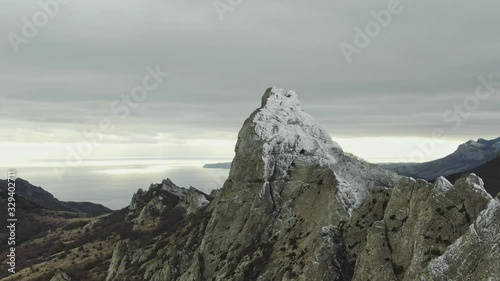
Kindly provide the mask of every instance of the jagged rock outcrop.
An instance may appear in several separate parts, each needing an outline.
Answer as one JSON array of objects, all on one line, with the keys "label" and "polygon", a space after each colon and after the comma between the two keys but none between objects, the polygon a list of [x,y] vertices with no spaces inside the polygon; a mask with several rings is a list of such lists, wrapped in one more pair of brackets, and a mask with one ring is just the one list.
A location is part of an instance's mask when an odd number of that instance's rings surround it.
[{"label": "jagged rock outcrop", "polygon": [[[467,171],[466,173],[473,173],[479,176],[484,182],[486,191],[492,196],[495,196],[500,193],[500,172],[499,174],[500,168],[500,154],[499,156],[483,165],[477,168]],[[446,176],[446,177],[450,182],[454,182],[465,173],[458,173],[459,174],[454,174]]]},{"label": "jagged rock outcrop", "polygon": [[240,130],[230,173],[222,189],[214,194],[215,199],[196,190],[179,188],[169,180],[136,193],[129,207],[127,219],[133,222],[136,230],[155,233],[145,242],[141,238],[124,240],[116,245],[107,280],[212,280],[261,280],[444,280],[448,277],[458,281],[461,273],[476,280],[495,280],[498,275],[498,239],[499,229],[498,198],[494,199],[485,191],[482,180],[473,174],[465,175],[453,185],[443,178],[438,178],[433,185],[425,181],[402,177],[347,155],[315,121],[312,117],[302,111],[296,93],[270,87],[263,96],[261,107],[251,114]]},{"label": "jagged rock outcrop", "polygon": [[[361,202],[372,187],[379,185],[392,185],[396,177],[391,173],[379,170],[369,164],[345,156],[342,150],[322,128],[318,126],[312,117],[301,110],[296,94],[278,89],[269,89],[264,95],[261,106],[245,122],[239,133],[235,157],[229,176],[220,194],[210,208],[214,209],[200,249],[203,257],[203,276],[215,280],[252,280],[260,276],[261,280],[289,279],[307,275],[311,278],[326,278],[343,280],[345,265],[340,255],[326,249],[342,249],[342,244],[331,244],[340,240],[332,238],[339,235],[338,227]],[[325,260],[331,260],[333,265],[325,266]],[[333,231],[322,232],[325,227]]]},{"label": "jagged rock outcrop", "polygon": [[174,209],[181,210],[183,214],[188,215],[195,213],[200,209],[208,205],[213,197],[197,190],[192,187],[188,189],[176,186],[170,179],[166,179],[160,184],[152,184],[147,192],[140,189],[134,194],[131,202],[128,208],[129,211],[127,217],[130,220],[135,223],[135,229],[144,226],[152,228],[156,227],[160,220],[162,212],[169,211]]},{"label": "jagged rock outcrop", "polygon": [[400,180],[394,189],[389,194],[387,190],[380,190],[367,199],[362,206],[355,211],[345,229],[344,236],[350,256],[355,259],[354,280],[377,280],[383,276],[388,279],[379,280],[416,280],[425,270],[431,260],[442,255],[451,244],[466,233],[471,224],[487,206],[492,199],[485,191],[479,178],[472,174],[460,179],[454,187],[445,178],[439,178],[434,185],[421,180],[417,181],[408,178]]},{"label": "jagged rock outcrop", "polygon": [[[147,191],[140,189],[135,193],[127,210],[126,221],[133,222],[133,230],[141,235],[135,240],[127,239],[119,242],[115,247],[108,272],[107,280],[175,280],[179,275],[179,263],[188,264],[192,263],[191,256],[200,243],[202,234],[200,229],[203,229],[203,219],[209,213],[204,211],[213,199],[213,197],[197,190],[192,187],[188,189],[176,186],[169,178],[158,184],[152,184]],[[169,258],[174,260],[171,267],[165,263]],[[182,229],[186,235],[178,237]],[[166,247],[175,243],[176,247]],[[181,244],[184,249],[180,250]]]},{"label": "jagged rock outcrop", "polygon": [[500,249],[499,251],[500,239],[499,233],[500,225],[500,201],[498,197],[491,200],[486,208],[469,227],[464,235],[458,239],[440,256],[431,261],[427,267],[425,273],[420,278],[420,280],[438,280],[442,281],[475,280],[498,280],[500,273]]}]

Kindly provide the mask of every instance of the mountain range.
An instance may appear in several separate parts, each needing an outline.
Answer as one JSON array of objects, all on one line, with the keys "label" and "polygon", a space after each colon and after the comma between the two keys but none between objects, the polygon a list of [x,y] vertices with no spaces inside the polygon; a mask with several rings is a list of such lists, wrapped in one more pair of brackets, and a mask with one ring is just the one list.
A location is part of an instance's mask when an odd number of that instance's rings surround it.
[{"label": "mountain range", "polygon": [[230,280],[238,281],[297,280],[359,281],[374,280],[497,280],[500,275],[500,198],[491,196],[485,189],[483,179],[472,173],[461,175],[452,185],[445,177],[439,177],[432,183],[422,179],[413,179],[364,161],[345,152],[310,115],[303,111],[296,92],[269,87],[263,95],[260,106],[245,121],[239,133],[229,176],[220,190],[205,194],[192,187],[183,189],[167,179],[136,192],[127,208],[103,216],[63,221],[42,236],[34,237],[19,246],[21,261],[19,272],[2,280],[128,280],[175,281]]},{"label": "mountain range", "polygon": [[415,177],[429,180],[433,180],[440,176],[447,176],[453,174],[462,173],[471,170],[487,163],[500,155],[500,138],[490,140],[480,139],[476,141],[470,140],[460,145],[455,152],[443,158],[428,162],[422,163],[397,163],[381,164],[382,167],[395,171],[403,175]]}]

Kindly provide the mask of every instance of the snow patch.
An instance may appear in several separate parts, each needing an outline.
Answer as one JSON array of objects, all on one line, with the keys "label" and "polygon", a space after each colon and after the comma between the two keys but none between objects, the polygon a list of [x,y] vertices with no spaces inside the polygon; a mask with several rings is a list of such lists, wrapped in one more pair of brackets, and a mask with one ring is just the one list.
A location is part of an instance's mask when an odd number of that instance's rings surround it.
[{"label": "snow patch", "polygon": [[[279,178],[285,177],[291,163],[302,155],[314,160],[321,164],[328,165],[336,162],[336,158],[332,155],[343,151],[336,141],[335,143],[325,130],[318,126],[314,118],[308,114],[302,111],[300,103],[295,92],[291,91],[286,92],[280,88],[273,88],[267,92],[262,107],[254,117],[253,121],[255,125],[254,129],[258,141],[263,141],[264,180],[264,184],[261,196],[266,192],[267,184],[273,175]],[[279,171],[277,176],[274,171]]]},{"label": "snow patch", "polygon": [[[456,264],[466,262],[462,259],[470,249],[470,245],[496,245],[500,242],[499,233],[499,226],[498,219],[500,215],[500,203],[499,199],[491,199],[486,209],[481,212],[474,223],[469,226],[469,230],[452,244],[448,248],[444,254],[432,260],[428,266],[428,270],[431,276],[437,277],[441,280],[451,280],[447,278],[452,263],[456,266]],[[498,256],[497,251],[494,246],[488,254],[492,256]],[[470,252],[467,256],[471,254]]]},{"label": "snow patch", "polygon": [[370,189],[374,187],[376,181],[380,184],[387,181],[392,183],[397,177],[394,173],[381,170],[368,163],[344,155],[342,148],[331,137],[324,129],[319,126],[314,118],[302,110],[297,94],[293,91],[286,92],[280,88],[271,88],[264,95],[261,108],[257,112],[253,119],[256,140],[263,142],[262,158],[264,165],[264,182],[261,192],[261,198],[269,191],[269,183],[272,179],[285,178],[294,160],[299,160],[303,162],[329,167],[333,170],[338,181],[339,199],[350,213],[362,203]]},{"label": "snow patch", "polygon": [[324,240],[323,240],[322,244],[325,245],[329,245],[334,243],[333,234],[335,230],[335,228],[333,225],[329,225],[327,226],[323,226],[321,229],[321,233]]},{"label": "snow patch", "polygon": [[209,204],[210,202],[203,194],[199,194],[199,196],[197,198],[197,208],[200,208],[205,206]]},{"label": "snow patch", "polygon": [[437,178],[434,185],[434,190],[438,192],[439,193],[445,193],[450,190],[453,186],[447,179],[441,176]]},{"label": "snow patch", "polygon": [[484,181],[474,173],[470,173],[466,178],[466,182],[473,187],[476,191],[489,197],[490,198],[492,198],[490,194],[485,190],[484,185]]}]

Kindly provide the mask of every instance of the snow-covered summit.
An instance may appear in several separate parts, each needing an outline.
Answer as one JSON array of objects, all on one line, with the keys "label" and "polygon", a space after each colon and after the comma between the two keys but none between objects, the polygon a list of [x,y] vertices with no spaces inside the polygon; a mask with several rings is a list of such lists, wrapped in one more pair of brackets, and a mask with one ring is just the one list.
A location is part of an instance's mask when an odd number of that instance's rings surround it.
[{"label": "snow-covered summit", "polygon": [[264,183],[262,193],[268,192],[270,181],[287,177],[287,171],[295,160],[303,163],[328,167],[334,171],[338,182],[339,192],[339,199],[350,212],[362,202],[371,188],[378,184],[386,182],[391,185],[397,177],[393,173],[381,170],[370,164],[344,154],[342,149],[338,143],[332,140],[331,136],[320,126],[312,116],[303,111],[297,94],[293,91],[285,91],[280,88],[273,87],[268,89],[262,99],[262,106],[258,109],[253,118],[253,123],[256,141],[263,143],[262,158],[264,165]]},{"label": "snow-covered summit", "polygon": [[303,111],[297,95],[294,91],[285,92],[282,88],[270,88],[265,93],[262,100],[262,106],[253,119],[257,140],[264,142],[263,160],[265,164],[265,181],[269,180],[275,170],[282,172],[281,176],[285,176],[287,168],[294,159],[303,156],[311,160],[320,164],[329,164],[337,162],[334,155],[343,152],[338,143],[334,142],[327,132],[318,125],[313,117]]}]

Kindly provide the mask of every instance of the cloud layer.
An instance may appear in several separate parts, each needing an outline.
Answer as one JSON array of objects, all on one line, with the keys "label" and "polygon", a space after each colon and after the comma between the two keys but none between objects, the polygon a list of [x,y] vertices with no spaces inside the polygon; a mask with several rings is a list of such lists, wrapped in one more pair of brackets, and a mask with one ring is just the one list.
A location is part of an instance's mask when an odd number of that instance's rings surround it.
[{"label": "cloud layer", "polygon": [[[5,38],[0,45],[0,105],[0,142],[78,142],[82,137],[82,132],[96,127],[102,119],[112,116],[111,103],[142,83],[146,67],[158,65],[172,74],[124,119],[115,120],[116,130],[104,141],[111,143],[145,143],[180,142],[196,139],[234,140],[243,121],[260,103],[260,98],[267,87],[274,85],[297,91],[303,103],[303,108],[318,119],[334,138],[373,137],[430,136],[433,129],[443,128],[448,138],[460,139],[497,137],[500,102],[500,88],[464,115],[457,115],[454,106],[463,104],[476,90],[479,76],[486,77],[493,73],[493,80],[500,82],[500,36],[498,32],[500,3],[496,1],[471,2],[467,1],[402,1],[403,11],[392,19],[361,53],[353,55],[351,64],[347,62],[339,46],[341,42],[353,43],[355,26],[361,28],[374,19],[370,12],[383,10],[389,1],[317,1],[313,3],[295,0],[287,1],[243,1],[220,19],[211,2],[177,0],[119,1],[74,0],[61,7],[57,14],[26,44],[19,45],[19,53],[15,53],[7,36],[12,32],[22,35],[23,17],[29,19],[42,8],[35,2],[4,1],[0,13],[0,32]],[[442,115],[450,110],[453,117],[460,116],[461,122],[445,120]]]}]

